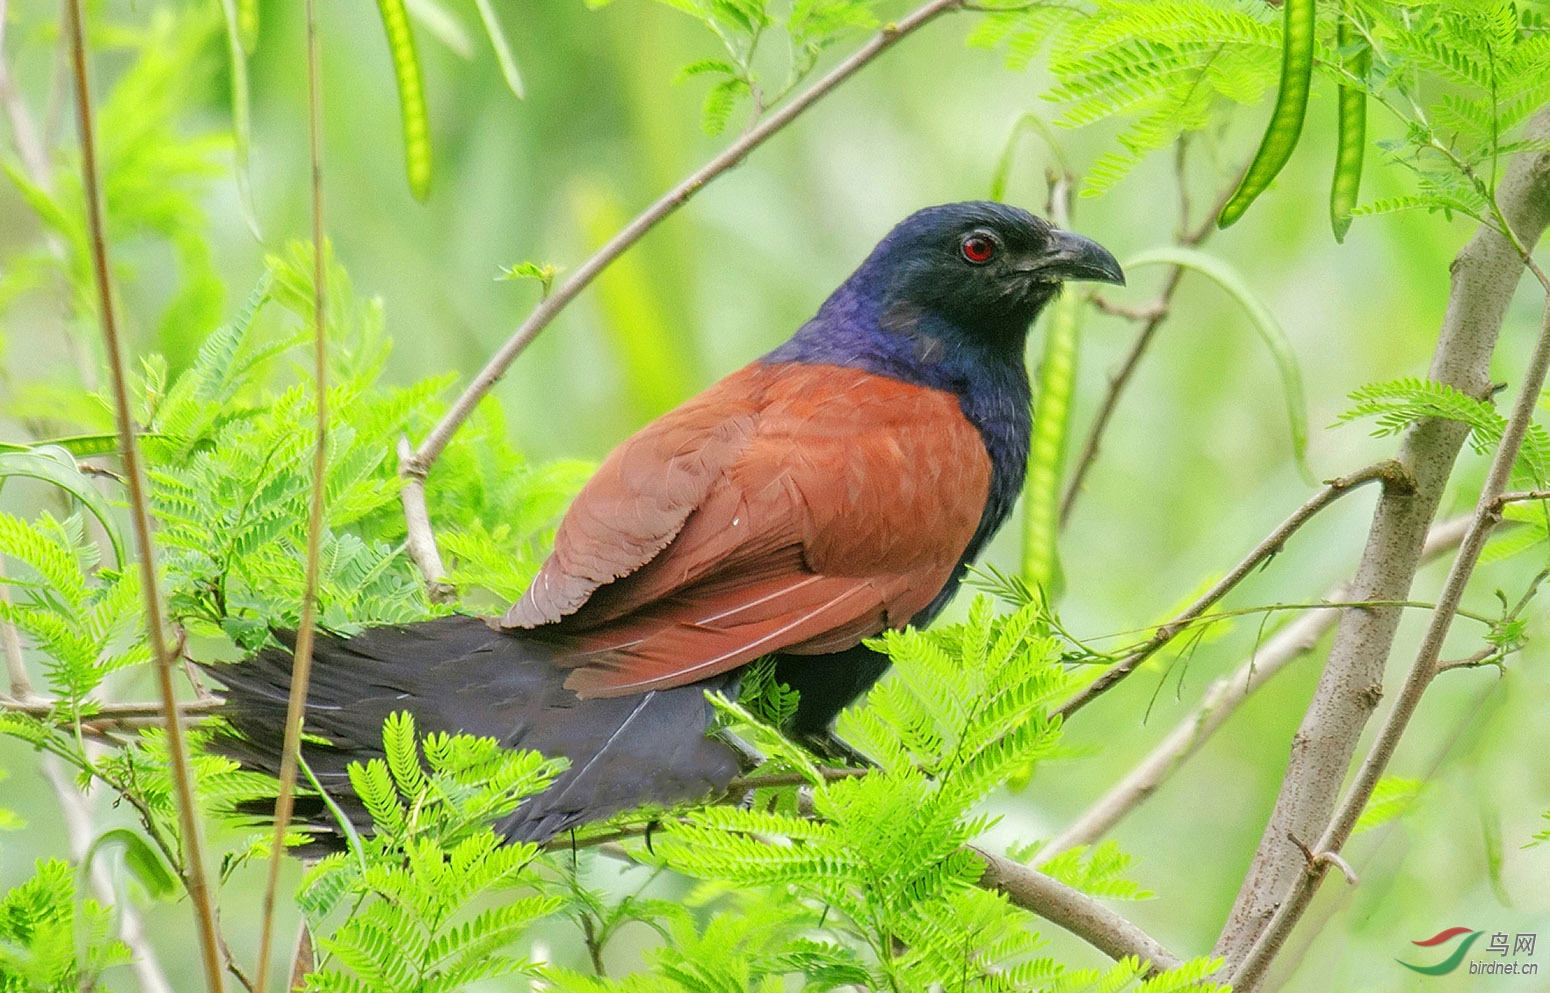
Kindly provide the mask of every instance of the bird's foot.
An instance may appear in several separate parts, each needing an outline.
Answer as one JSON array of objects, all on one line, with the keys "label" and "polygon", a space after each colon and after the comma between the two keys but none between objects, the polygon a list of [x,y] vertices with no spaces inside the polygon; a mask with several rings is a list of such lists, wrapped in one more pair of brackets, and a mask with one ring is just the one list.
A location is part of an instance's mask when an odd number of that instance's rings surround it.
[{"label": "bird's foot", "polygon": [[716,732],[713,736],[734,751],[738,757],[740,774],[746,775],[762,765],[767,761],[767,757],[750,744],[731,732],[725,729]]},{"label": "bird's foot", "polygon": [[876,768],[876,763],[829,730],[825,730],[817,732],[803,732],[795,735],[795,740],[815,756],[829,763],[846,767],[861,768]]}]

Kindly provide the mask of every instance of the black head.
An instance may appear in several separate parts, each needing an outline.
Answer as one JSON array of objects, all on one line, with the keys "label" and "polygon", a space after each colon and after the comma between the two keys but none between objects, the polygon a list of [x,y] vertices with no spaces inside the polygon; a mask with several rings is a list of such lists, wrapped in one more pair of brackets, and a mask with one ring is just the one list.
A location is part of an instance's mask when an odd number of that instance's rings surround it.
[{"label": "black head", "polygon": [[1032,320],[1066,280],[1091,280],[1122,284],[1125,278],[1113,255],[1091,240],[1056,228],[1023,209],[995,202],[978,201],[941,205],[920,210],[897,225],[879,245],[856,274],[881,294],[888,310],[928,314],[947,321],[976,338],[1000,342],[1012,337],[1019,346]]}]

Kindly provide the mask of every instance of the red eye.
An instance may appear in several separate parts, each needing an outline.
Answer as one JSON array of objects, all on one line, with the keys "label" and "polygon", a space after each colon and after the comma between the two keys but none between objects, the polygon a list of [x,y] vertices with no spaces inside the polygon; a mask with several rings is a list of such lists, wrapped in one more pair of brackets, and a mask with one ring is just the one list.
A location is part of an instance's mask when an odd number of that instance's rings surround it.
[{"label": "red eye", "polygon": [[995,253],[996,244],[990,237],[980,234],[971,234],[962,241],[960,250],[964,259],[973,264],[983,264],[989,261]]}]

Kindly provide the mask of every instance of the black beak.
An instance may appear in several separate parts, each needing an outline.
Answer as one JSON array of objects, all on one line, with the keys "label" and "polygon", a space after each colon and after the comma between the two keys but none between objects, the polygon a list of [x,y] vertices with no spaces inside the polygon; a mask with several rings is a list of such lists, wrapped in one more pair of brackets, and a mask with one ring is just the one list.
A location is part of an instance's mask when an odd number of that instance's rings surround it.
[{"label": "black beak", "polygon": [[1124,285],[1125,279],[1122,269],[1112,254],[1092,240],[1067,231],[1051,229],[1049,246],[1040,259],[1027,269],[1046,279],[1057,280],[1088,280]]}]

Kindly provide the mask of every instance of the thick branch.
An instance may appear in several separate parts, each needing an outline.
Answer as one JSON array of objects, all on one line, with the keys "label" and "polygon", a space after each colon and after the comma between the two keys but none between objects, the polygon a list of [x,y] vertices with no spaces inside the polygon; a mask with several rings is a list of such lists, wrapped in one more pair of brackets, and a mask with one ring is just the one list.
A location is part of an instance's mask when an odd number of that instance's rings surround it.
[{"label": "thick branch", "polygon": [[1385,491],[1404,491],[1414,485],[1401,466],[1391,460],[1372,465],[1346,476],[1327,481],[1326,488],[1304,503],[1263,540],[1226,575],[1186,609],[1156,630],[1152,638],[1138,649],[1117,662],[1055,712],[1066,719],[1118,683],[1169,642],[1247,577],[1260,564],[1279,552],[1290,537],[1317,514],[1343,495],[1364,484],[1382,479]]},{"label": "thick branch", "polygon": [[1182,961],[1136,925],[1093,898],[1009,858],[976,848],[971,849],[985,861],[986,870],[977,885],[1005,894],[1011,903],[1048,920],[1077,936],[1113,959],[1134,956],[1150,964],[1148,973],[1179,967]]},{"label": "thick branch", "polygon": [[[1116,960],[1132,955],[1149,964],[1148,974],[1178,967],[1183,962],[1140,928],[1094,898],[1006,857],[969,845],[969,849],[984,861],[986,869],[976,885],[1007,895],[1009,902],[1066,930]],[[671,828],[654,823],[630,825],[581,839],[557,838],[545,843],[545,850],[563,852],[591,847],[608,856],[635,862],[634,856],[619,842]],[[863,775],[866,770],[843,770]]]},{"label": "thick branch", "polygon": [[1348,839],[1433,677],[1440,671],[1441,650],[1489,532],[1501,518],[1498,505],[1538,403],[1550,365],[1550,303],[1547,304],[1538,341],[1508,424],[1498,447],[1479,500],[1409,674],[1340,807],[1312,851],[1314,856],[1294,881],[1293,887],[1234,975],[1235,988],[1253,988],[1308,905],[1329,864],[1337,864],[1338,852]]},{"label": "thick branch", "polygon": [[404,477],[403,500],[410,538],[409,551],[434,594],[444,575],[424,505],[423,480],[455,432],[528,344],[601,272],[654,227],[678,209],[710,182],[742,162],[747,155],[896,43],[944,13],[961,8],[965,0],[929,0],[905,16],[885,26],[864,45],[803,92],[792,99],[654,202],[593,254],[535,308],[526,320],[490,359],[415,451],[400,461],[400,473]]},{"label": "thick branch", "polygon": [[[1041,848],[1033,863],[1035,868],[1074,846],[1094,843],[1110,831],[1117,822],[1152,796],[1259,687],[1314,647],[1319,638],[1339,621],[1340,611],[1312,609],[1277,632],[1232,673],[1214,681],[1201,700],[1146,757],[1071,824],[1065,831]],[[1469,517],[1459,517],[1434,527],[1428,538],[1424,556],[1429,559],[1458,546],[1469,523]],[[1349,598],[1349,586],[1343,583],[1326,593],[1325,600],[1338,601]]]},{"label": "thick branch", "polygon": [[[1400,617],[1396,608],[1346,611],[1317,690],[1293,743],[1287,775],[1277,802],[1216,949],[1235,974],[1307,870],[1305,857],[1288,838],[1324,838],[1341,786],[1365,725],[1381,699],[1383,674]],[[1385,492],[1379,500],[1352,592],[1361,600],[1399,600],[1408,597],[1426,532],[1469,428],[1454,421],[1421,421],[1407,432],[1397,459],[1417,480],[1413,493]],[[1450,298],[1429,376],[1479,398],[1490,393],[1489,365],[1504,314],[1523,271],[1524,260],[1509,241],[1487,224],[1482,226],[1453,262]],[[1498,201],[1522,244],[1531,248],[1550,221],[1550,154],[1520,155],[1511,162],[1498,192]],[[1549,107],[1537,113],[1526,132],[1530,139],[1550,137]],[[1247,993],[1258,985],[1251,977],[1238,988]]]}]

